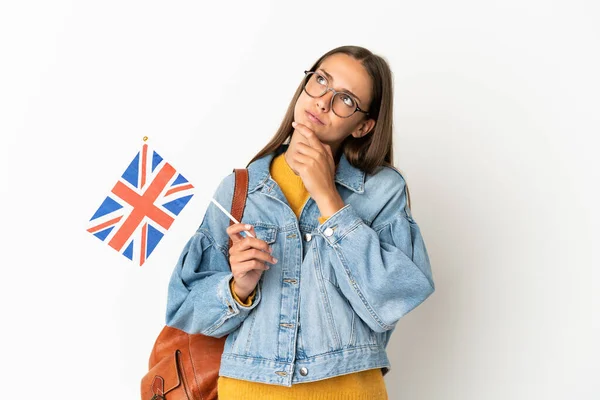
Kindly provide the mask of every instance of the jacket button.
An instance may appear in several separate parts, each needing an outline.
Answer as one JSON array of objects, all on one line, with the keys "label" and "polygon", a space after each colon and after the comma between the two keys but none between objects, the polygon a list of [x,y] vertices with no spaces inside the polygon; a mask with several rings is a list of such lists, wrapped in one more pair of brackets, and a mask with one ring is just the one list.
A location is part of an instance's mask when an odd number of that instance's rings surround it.
[{"label": "jacket button", "polygon": [[333,229],[329,227],[325,229],[324,234],[328,237],[330,237],[333,233]]},{"label": "jacket button", "polygon": [[305,239],[306,241],[310,241],[312,237],[313,236],[309,233],[306,233],[305,235]]},{"label": "jacket button", "polygon": [[299,372],[300,372],[300,375],[305,376],[309,375],[308,374],[308,369],[306,367],[302,367]]}]

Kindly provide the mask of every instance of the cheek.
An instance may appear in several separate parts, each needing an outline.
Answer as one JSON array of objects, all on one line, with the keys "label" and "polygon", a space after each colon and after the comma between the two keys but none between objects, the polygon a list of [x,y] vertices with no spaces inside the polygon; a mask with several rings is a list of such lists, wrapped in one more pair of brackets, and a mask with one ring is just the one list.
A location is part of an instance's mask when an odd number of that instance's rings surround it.
[{"label": "cheek", "polygon": [[337,140],[343,140],[351,135],[351,134],[357,126],[355,122],[344,119],[338,118],[334,121],[332,121],[331,129],[333,133],[333,137]]},{"label": "cheek", "polygon": [[301,92],[298,98],[298,102],[305,103],[311,99],[312,99],[311,97],[307,95],[305,91],[301,91]]},{"label": "cheek", "polygon": [[297,100],[294,109],[294,115],[296,119],[300,117],[303,113],[303,110],[307,108],[306,105],[306,100],[303,92]]},{"label": "cheek", "polygon": [[345,135],[345,132],[350,132],[351,126],[352,124],[346,119],[340,118],[336,116],[334,116],[331,120],[331,128],[339,135]]}]

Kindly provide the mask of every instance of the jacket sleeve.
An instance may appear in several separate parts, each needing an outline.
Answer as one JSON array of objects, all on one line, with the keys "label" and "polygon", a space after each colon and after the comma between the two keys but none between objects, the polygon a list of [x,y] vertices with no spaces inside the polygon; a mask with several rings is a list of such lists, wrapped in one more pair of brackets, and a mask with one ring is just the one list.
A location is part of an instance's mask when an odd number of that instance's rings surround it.
[{"label": "jacket sleeve", "polygon": [[406,205],[405,185],[403,178],[397,187],[387,192],[392,194],[389,200],[370,226],[363,221],[351,204],[347,204],[331,216],[317,228],[324,240],[326,249],[321,253],[321,257],[327,257],[321,262],[330,262],[340,289],[360,318],[375,332],[384,332],[393,330],[398,320],[417,306],[433,293],[435,289],[427,250],[419,228]]},{"label": "jacket sleeve", "polygon": [[[257,287],[256,293],[251,305],[245,306],[236,301],[231,291],[230,282],[233,277],[228,260],[228,237],[225,231],[229,223],[229,218],[210,202],[207,211],[199,228],[185,246],[171,276],[168,289],[166,324],[189,333],[200,333],[207,336],[222,337],[238,328],[251,312],[260,302],[261,294],[260,283]],[[223,190],[216,193],[216,198],[223,207],[231,207],[230,194]]]}]

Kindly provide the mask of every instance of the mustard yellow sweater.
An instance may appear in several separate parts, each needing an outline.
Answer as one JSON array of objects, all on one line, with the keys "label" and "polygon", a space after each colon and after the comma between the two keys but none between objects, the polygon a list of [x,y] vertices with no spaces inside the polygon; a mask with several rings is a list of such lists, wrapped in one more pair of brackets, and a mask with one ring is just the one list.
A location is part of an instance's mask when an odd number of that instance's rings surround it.
[{"label": "mustard yellow sweater", "polygon": [[[286,400],[290,399],[317,400],[388,400],[385,384],[380,368],[377,368],[334,377],[318,381],[296,384],[291,387],[287,387],[235,379],[227,377],[218,377],[218,383],[219,400]],[[283,153],[273,159],[270,168],[271,175],[281,188],[297,217],[309,195],[300,177],[295,175],[293,171],[287,163]],[[243,302],[235,295],[233,279],[230,284],[232,293],[237,302],[247,306],[251,305],[256,294],[256,290]],[[325,222],[329,216],[319,216],[319,223]]]}]

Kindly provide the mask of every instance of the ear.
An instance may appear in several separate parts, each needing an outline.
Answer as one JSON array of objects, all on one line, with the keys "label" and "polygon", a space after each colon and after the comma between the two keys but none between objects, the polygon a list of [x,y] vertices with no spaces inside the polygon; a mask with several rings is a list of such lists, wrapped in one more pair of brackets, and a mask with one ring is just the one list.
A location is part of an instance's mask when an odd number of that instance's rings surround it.
[{"label": "ear", "polygon": [[359,124],[355,130],[351,133],[355,138],[359,138],[367,134],[374,128],[375,124],[376,123],[374,119],[368,119],[363,122]]}]

